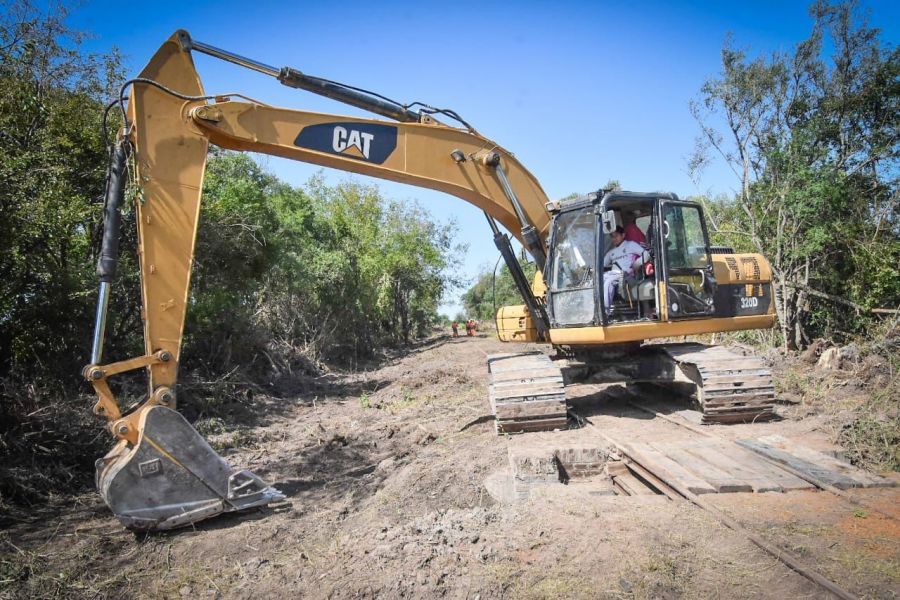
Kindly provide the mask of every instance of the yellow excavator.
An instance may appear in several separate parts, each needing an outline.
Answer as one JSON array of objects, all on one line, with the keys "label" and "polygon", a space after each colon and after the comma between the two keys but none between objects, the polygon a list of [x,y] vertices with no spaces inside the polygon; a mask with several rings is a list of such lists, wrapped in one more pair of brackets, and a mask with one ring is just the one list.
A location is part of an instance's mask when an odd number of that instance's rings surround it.
[{"label": "yellow excavator", "polygon": [[[523,297],[523,305],[501,308],[496,316],[500,340],[553,344],[557,356],[591,371],[595,376],[687,386],[695,393],[705,420],[719,423],[771,417],[774,397],[770,373],[759,359],[700,344],[647,344],[650,339],[769,327],[774,323],[770,268],[764,257],[710,246],[702,206],[668,193],[638,193],[604,190],[566,201],[550,201],[536,179],[511,153],[479,133],[453,111],[418,103],[406,106],[375,93],[306,74],[292,68],[275,68],[197,41],[179,30],[161,46],[141,73],[122,87],[119,102],[125,123],[111,152],[104,211],[104,232],[98,268],[100,287],[91,360],[82,372],[99,396],[93,411],[106,419],[117,444],[97,465],[97,487],[109,507],[126,527],[137,530],[163,530],[187,525],[218,514],[267,504],[285,497],[250,471],[235,469],[222,459],[176,410],[176,385],[208,143],[227,149],[258,152],[442,191],[482,208],[495,241]],[[499,432],[550,430],[567,426],[567,408],[560,366],[544,352],[502,354],[489,357],[491,403]],[[117,362],[103,363],[102,355],[108,300],[117,265],[120,210],[128,184],[134,187],[146,354]],[[374,113],[385,119],[356,118],[273,107],[238,94],[206,95],[191,57],[196,51],[275,77],[284,85],[313,92]],[[114,374],[145,368],[149,386],[146,399],[124,414],[107,382]],[[536,262],[537,276],[529,283],[501,226],[521,242]],[[629,232],[641,247],[614,264],[607,258]]]}]

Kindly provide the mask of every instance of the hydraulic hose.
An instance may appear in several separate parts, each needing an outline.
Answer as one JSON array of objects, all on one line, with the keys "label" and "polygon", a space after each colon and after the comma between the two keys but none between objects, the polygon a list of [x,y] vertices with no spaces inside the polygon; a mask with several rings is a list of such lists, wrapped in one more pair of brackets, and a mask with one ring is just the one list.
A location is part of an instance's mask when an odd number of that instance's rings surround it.
[{"label": "hydraulic hose", "polygon": [[124,193],[127,180],[127,142],[119,139],[114,148],[109,169],[103,216],[104,227],[100,255],[97,266],[97,272],[101,282],[111,283],[116,275],[119,252],[119,236],[121,220],[120,208],[124,198]]}]

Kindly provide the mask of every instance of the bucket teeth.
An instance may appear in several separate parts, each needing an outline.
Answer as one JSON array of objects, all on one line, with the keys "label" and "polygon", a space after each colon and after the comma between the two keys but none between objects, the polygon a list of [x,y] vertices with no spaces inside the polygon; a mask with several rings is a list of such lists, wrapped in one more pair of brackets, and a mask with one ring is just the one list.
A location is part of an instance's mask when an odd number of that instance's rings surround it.
[{"label": "bucket teeth", "polygon": [[153,406],[142,415],[138,443],[132,448],[123,441],[118,444],[103,458],[97,461],[97,483],[101,496],[120,521],[129,529],[144,530],[166,530],[188,525],[221,513],[261,506],[286,498],[281,492],[270,486],[250,471],[232,469],[178,412],[165,407]]}]

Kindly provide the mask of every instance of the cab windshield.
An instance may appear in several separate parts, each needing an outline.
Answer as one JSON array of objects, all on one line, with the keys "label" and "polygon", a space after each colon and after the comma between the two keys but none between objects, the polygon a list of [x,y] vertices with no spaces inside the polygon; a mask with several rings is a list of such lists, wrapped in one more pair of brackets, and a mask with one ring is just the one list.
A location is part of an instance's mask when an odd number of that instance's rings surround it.
[{"label": "cab windshield", "polygon": [[595,217],[592,210],[582,210],[560,215],[557,220],[554,237],[554,250],[550,273],[551,290],[553,291],[553,314],[555,322],[562,325],[583,324],[592,322],[594,318],[594,271],[596,260]]}]

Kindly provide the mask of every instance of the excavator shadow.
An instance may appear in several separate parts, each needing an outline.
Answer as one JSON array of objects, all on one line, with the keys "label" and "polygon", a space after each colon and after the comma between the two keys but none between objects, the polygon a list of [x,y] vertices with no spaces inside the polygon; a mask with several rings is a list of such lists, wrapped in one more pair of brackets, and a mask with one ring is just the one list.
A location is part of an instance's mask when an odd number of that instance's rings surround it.
[{"label": "excavator shadow", "polygon": [[597,385],[575,385],[567,388],[567,402],[571,412],[581,417],[589,419],[595,416],[610,416],[620,418],[647,420],[654,419],[655,415],[634,406],[652,406],[654,410],[666,415],[695,408],[690,398],[667,391],[652,390],[648,391],[631,385],[619,384],[601,384]]}]

